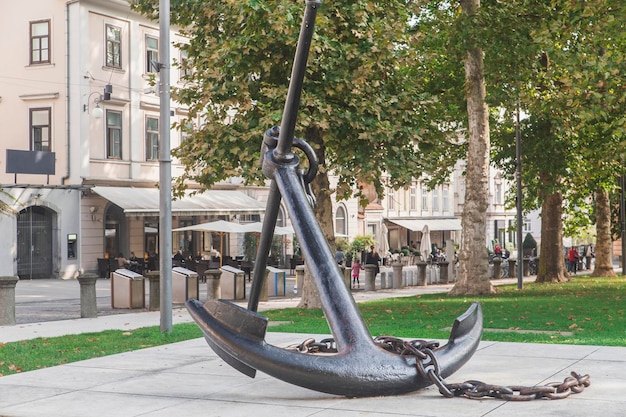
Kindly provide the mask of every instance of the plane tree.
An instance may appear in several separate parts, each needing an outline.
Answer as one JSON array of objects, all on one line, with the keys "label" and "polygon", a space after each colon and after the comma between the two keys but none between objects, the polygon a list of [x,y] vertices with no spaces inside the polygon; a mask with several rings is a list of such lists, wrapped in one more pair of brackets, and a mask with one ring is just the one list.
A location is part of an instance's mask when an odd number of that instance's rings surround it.
[{"label": "plane tree", "polygon": [[502,106],[507,111],[496,119],[504,129],[495,129],[495,160],[512,174],[514,170],[514,128],[512,123],[518,105],[528,118],[521,123],[522,148],[523,202],[527,211],[541,206],[542,228],[541,254],[537,279],[538,283],[568,280],[563,261],[564,251],[562,241],[564,222],[572,235],[578,227],[595,222],[597,231],[596,266],[593,275],[612,275],[609,194],[616,186],[615,180],[620,168],[619,158],[615,158],[623,147],[623,75],[620,70],[623,66],[623,54],[619,52],[623,46],[623,6],[617,2],[610,0],[594,2],[544,2],[550,15],[548,19],[538,20],[529,35],[530,44],[536,53],[514,97],[516,101]]},{"label": "plane tree", "polygon": [[[420,150],[420,139],[436,127],[424,120],[425,113],[418,110],[432,99],[420,91],[419,82],[411,77],[408,69],[417,62],[414,49],[408,47],[419,34],[410,30],[409,20],[416,14],[417,4],[398,0],[372,1],[357,0],[349,2],[322,2],[317,18],[298,116],[296,135],[309,143],[317,153],[320,169],[312,184],[317,200],[315,214],[330,245],[334,246],[333,216],[331,196],[335,191],[340,198],[356,195],[366,202],[360,184],[373,184],[380,196],[385,186],[397,188],[408,184],[425,169]],[[184,77],[185,86],[173,90],[172,97],[188,110],[187,118],[176,126],[187,131],[188,137],[173,153],[186,168],[176,180],[179,188],[191,180],[207,187],[232,176],[242,176],[249,184],[264,181],[258,160],[263,133],[273,126],[280,125],[303,9],[303,2],[272,0],[253,0],[248,2],[173,0],[171,21],[189,40],[179,46],[188,59],[179,64],[190,69]],[[156,20],[158,16],[157,0],[132,0],[133,7]],[[301,306],[319,307],[313,288],[305,282]],[[330,173],[338,177],[338,185],[332,189],[329,180]]]}]

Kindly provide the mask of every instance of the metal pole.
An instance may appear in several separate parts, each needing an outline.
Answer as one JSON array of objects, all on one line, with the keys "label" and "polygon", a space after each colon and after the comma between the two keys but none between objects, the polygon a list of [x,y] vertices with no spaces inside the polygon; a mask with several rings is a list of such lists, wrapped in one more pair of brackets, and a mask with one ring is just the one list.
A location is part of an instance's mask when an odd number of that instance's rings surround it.
[{"label": "metal pole", "polygon": [[619,203],[620,223],[622,231],[622,276],[626,276],[626,269],[624,266],[626,263],[626,201],[624,201],[624,188],[626,188],[626,176],[624,176],[624,157],[622,156],[620,160],[622,170],[622,174],[620,188],[621,188],[620,195]]},{"label": "metal pole", "polygon": [[170,129],[170,0],[159,0],[159,30],[160,34],[159,57],[159,83],[160,109],[159,144],[160,190],[159,235],[160,301],[160,331],[172,333],[172,238],[171,181]]},{"label": "metal pole", "polygon": [[523,219],[522,215],[523,211],[522,203],[521,152],[520,112],[519,100],[517,104],[516,121],[516,186],[517,234],[517,271],[517,288],[521,290],[523,286]]}]

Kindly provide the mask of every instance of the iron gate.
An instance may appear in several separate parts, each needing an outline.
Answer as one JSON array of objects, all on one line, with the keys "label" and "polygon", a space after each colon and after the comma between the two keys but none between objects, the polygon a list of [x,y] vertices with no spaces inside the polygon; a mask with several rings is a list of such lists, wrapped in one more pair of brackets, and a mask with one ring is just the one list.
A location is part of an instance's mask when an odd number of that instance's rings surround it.
[{"label": "iron gate", "polygon": [[20,212],[18,216],[17,233],[17,263],[18,275],[20,279],[45,278],[51,278],[53,269],[52,262],[52,248],[53,242],[52,229],[52,215],[50,211],[43,207],[37,206],[31,206]]}]

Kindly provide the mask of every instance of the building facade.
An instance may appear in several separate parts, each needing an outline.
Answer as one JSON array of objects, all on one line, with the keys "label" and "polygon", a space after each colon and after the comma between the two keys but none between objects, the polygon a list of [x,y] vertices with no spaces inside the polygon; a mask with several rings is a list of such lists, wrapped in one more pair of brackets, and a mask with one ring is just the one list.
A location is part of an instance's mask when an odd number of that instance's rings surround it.
[{"label": "building facade", "polygon": [[[159,45],[159,25],[131,11],[126,0],[30,0],[26,2],[4,2],[0,22],[0,32],[9,42],[0,43],[0,52],[6,57],[0,81],[0,123],[3,127],[0,154],[0,232],[5,237],[0,244],[0,274],[31,278],[73,278],[81,273],[98,271],[98,261],[119,253],[154,256],[158,250],[158,235],[159,123],[160,105],[158,93]],[[424,224],[430,225],[432,241],[440,247],[460,241],[460,217],[464,194],[461,163],[447,184],[430,191],[418,180],[406,190],[389,190],[383,199],[374,198],[368,208],[360,208],[356,199],[333,203],[336,234],[349,240],[358,235],[373,234],[377,241],[393,248],[420,241]],[[267,187],[246,187],[239,178],[232,178],[199,195],[191,195],[173,202],[173,227],[177,228],[219,219],[244,223],[262,220],[268,192]],[[178,232],[173,234],[173,248],[191,254],[213,251],[220,246],[226,254],[236,255],[241,249],[242,237],[193,232]],[[495,172],[489,182],[492,189],[487,240],[496,238],[509,242],[506,231],[515,215],[504,207],[505,183]],[[186,116],[186,109],[172,101],[172,123]],[[170,145],[176,147],[185,139],[179,131],[171,130]],[[182,75],[175,65],[171,70],[170,85],[177,85]],[[180,62],[186,58],[173,45],[169,51],[173,61]],[[286,227],[290,222],[282,208],[277,225]],[[170,35],[172,43],[186,41],[174,28]],[[172,176],[182,173],[182,168],[174,159],[172,166]],[[285,252],[292,250],[287,242]]]}]

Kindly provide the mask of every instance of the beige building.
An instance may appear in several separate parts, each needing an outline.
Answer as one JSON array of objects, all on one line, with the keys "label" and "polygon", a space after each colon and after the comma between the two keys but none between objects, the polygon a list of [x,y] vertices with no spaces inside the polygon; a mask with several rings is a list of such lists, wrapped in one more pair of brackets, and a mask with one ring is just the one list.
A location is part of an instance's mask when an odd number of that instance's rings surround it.
[{"label": "beige building", "polygon": [[[0,17],[0,30],[5,40],[0,46],[0,51],[6,59],[0,79],[0,123],[3,127],[0,155],[0,200],[6,204],[6,214],[0,216],[0,233],[8,237],[0,243],[0,274],[32,278],[72,278],[83,272],[98,271],[98,260],[121,253],[127,258],[131,251],[141,258],[145,252],[154,255],[158,250],[158,188],[159,98],[149,81],[153,76],[158,80],[159,26],[132,12],[125,0],[29,0],[24,2],[3,1]],[[173,227],[216,220],[259,221],[264,210],[263,189],[245,190],[235,179],[201,195],[173,201]],[[174,248],[193,253],[208,251],[218,243],[219,236],[208,233],[174,233]],[[172,103],[172,123],[185,116],[185,110]],[[237,250],[238,240],[225,238],[226,253]],[[172,131],[170,141],[173,148],[183,139],[177,131]],[[171,68],[171,84],[175,85],[180,77],[178,68]],[[172,46],[170,54],[173,61],[181,62],[180,52]],[[185,41],[176,32],[171,31],[171,42]],[[175,176],[181,168],[174,161],[171,172]]]},{"label": "beige building", "polygon": [[[23,2],[2,0],[0,31],[5,41],[0,44],[0,52],[5,59],[0,77],[0,124],[3,128],[0,153],[0,202],[4,203],[5,213],[0,216],[0,233],[5,237],[0,244],[0,274],[32,278],[72,278],[83,272],[101,272],[104,256],[155,254],[158,250],[158,192],[159,96],[149,80],[158,78],[160,38],[158,25],[131,11],[126,0],[28,0]],[[387,242],[390,248],[400,247],[420,239],[424,223],[431,225],[432,239],[439,247],[459,241],[460,216],[463,199],[461,168],[450,178],[450,184],[428,191],[419,180],[405,190],[390,192],[381,200],[376,199],[365,209],[359,208],[356,199],[333,204],[336,235],[350,239],[357,235],[373,234],[379,243]],[[239,179],[234,178],[200,195],[173,202],[173,228],[221,219],[243,223],[262,220],[268,189],[244,187]],[[241,254],[241,236],[224,237],[214,233],[181,232],[173,234],[173,248],[192,254],[223,248],[224,256]],[[493,177],[490,184],[500,197],[494,195],[491,207],[488,240],[502,234],[513,214],[503,206],[506,183]],[[186,114],[185,109],[172,102],[172,122],[181,120]],[[171,130],[170,143],[174,148],[184,139],[178,131]],[[172,66],[170,83],[176,86],[181,76],[178,67]],[[172,47],[169,54],[175,63],[183,60],[179,50]],[[289,225],[285,209],[281,208],[278,225]],[[186,41],[173,29],[170,35],[172,43]],[[180,174],[182,168],[173,160],[172,175]],[[286,244],[284,253],[291,253],[291,248]]]}]

